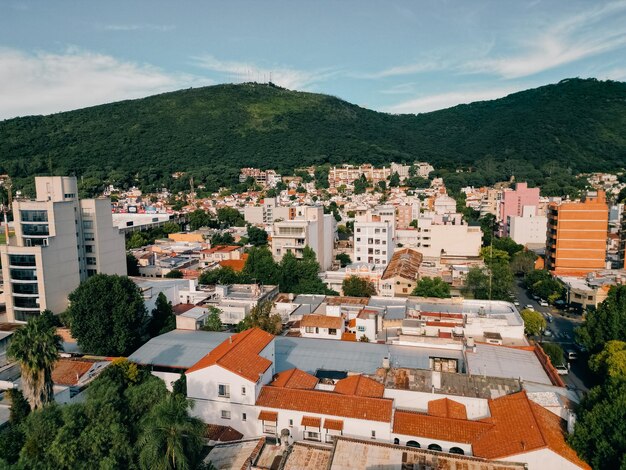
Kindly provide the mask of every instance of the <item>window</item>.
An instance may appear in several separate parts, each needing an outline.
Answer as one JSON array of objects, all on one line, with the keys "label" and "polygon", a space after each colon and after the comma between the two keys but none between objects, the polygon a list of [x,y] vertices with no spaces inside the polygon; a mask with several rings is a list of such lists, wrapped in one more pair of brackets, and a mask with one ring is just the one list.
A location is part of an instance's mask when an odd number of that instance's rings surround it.
[{"label": "window", "polygon": [[357,331],[362,332],[366,331],[365,330],[365,327],[361,325],[357,326]]},{"label": "window", "polygon": [[315,328],[313,327],[305,327],[305,332],[310,334],[315,333]]},{"label": "window", "polygon": [[242,413],[242,421],[246,421],[247,419],[247,415],[246,413]]},{"label": "window", "polygon": [[304,434],[304,438],[305,440],[320,441],[320,437],[321,437],[319,432],[311,431],[305,431]]},{"label": "window", "polygon": [[374,439],[376,438],[376,434],[375,430],[372,430],[371,433],[371,438]]},{"label": "window", "polygon": [[450,447],[449,453],[453,454],[464,455],[464,450],[458,447],[452,447],[451,449]]},{"label": "window", "polygon": [[293,427],[293,419],[289,419],[289,426],[292,427]]},{"label": "window", "polygon": [[329,331],[329,335],[336,335],[337,333],[337,329],[331,328],[329,328],[328,333]]},{"label": "window", "polygon": [[93,227],[93,221],[89,220],[83,220],[83,228],[86,229],[92,229]]},{"label": "window", "polygon": [[359,238],[358,236],[356,239],[357,242],[360,242],[361,240],[360,236]]},{"label": "window", "polygon": [[87,257],[86,259],[86,263],[89,265],[96,265],[96,258],[94,257]]},{"label": "window", "polygon": [[246,388],[247,387],[243,386],[241,388],[241,395],[245,396],[246,394]]},{"label": "window", "polygon": [[219,384],[218,387],[218,396],[220,397],[229,398],[230,396],[230,389],[229,385],[223,384]]},{"label": "window", "polygon": [[85,248],[86,253],[93,253],[94,251],[93,252],[94,246],[92,245],[86,245]]},{"label": "window", "polygon": [[361,231],[360,227],[359,229],[358,227],[356,230],[357,233],[360,233]]},{"label": "window", "polygon": [[94,233],[90,232],[84,232],[83,236],[85,241],[93,241],[95,240],[94,235]]},{"label": "window", "polygon": [[221,410],[221,418],[224,419],[231,419],[231,412],[228,410]]},{"label": "window", "polygon": [[382,231],[382,233],[386,233],[386,228],[383,228]]},{"label": "window", "polygon": [[442,450],[441,446],[440,446],[437,444],[430,444],[428,447],[429,450],[441,452]]},{"label": "window", "polygon": [[378,229],[375,229],[375,234],[376,234],[380,233],[380,229],[376,228]]},{"label": "window", "polygon": [[357,257],[357,259],[356,257],[357,261],[361,261],[361,257]]}]

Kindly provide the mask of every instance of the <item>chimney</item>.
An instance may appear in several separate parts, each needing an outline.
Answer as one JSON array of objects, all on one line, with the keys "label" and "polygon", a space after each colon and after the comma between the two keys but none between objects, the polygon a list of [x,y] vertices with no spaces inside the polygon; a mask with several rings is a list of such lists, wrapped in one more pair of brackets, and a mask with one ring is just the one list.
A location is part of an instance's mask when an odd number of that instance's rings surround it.
[{"label": "chimney", "polygon": [[433,389],[433,391],[436,389],[441,389],[441,372],[439,371],[433,371],[435,370],[431,371],[431,381]]}]

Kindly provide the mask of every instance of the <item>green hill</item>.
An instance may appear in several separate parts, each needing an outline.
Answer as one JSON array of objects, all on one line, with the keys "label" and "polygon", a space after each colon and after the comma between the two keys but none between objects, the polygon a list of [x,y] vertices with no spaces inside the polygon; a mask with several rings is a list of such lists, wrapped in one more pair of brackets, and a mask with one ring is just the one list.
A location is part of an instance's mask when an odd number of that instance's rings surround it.
[{"label": "green hill", "polygon": [[254,166],[289,171],[296,167],[313,164],[370,163],[378,165],[391,162],[425,160],[444,170],[472,169],[472,173],[460,173],[452,177],[456,184],[482,184],[514,176],[542,184],[548,176],[624,167],[626,160],[626,83],[607,81],[568,79],[559,83],[517,93],[498,100],[474,103],[418,115],[392,115],[368,110],[327,95],[290,91],[270,85],[253,84],[225,85],[185,90],[51,115],[22,117],[0,122],[0,173],[10,173],[18,185],[28,187],[30,178],[38,174],[75,174],[83,177],[83,184],[97,184],[103,180],[126,186],[137,180],[145,186],[172,185],[171,172],[188,171],[209,190],[235,182],[240,166]]}]

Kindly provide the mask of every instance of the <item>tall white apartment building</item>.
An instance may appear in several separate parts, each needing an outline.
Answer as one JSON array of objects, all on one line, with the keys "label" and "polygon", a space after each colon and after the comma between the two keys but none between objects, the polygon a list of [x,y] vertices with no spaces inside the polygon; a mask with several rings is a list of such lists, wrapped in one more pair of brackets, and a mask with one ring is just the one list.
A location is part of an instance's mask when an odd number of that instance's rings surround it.
[{"label": "tall white apartment building", "polygon": [[358,217],[354,225],[354,261],[357,263],[366,263],[386,266],[391,259],[395,248],[394,240],[395,228],[395,208],[392,206],[384,206],[368,212],[362,216]]},{"label": "tall white apartment building", "polygon": [[15,236],[11,237],[7,245],[0,246],[0,258],[2,265],[8,322],[24,322],[46,309],[59,314],[67,308],[69,294],[83,281],[93,274],[100,273],[126,275],[126,267],[124,236],[112,223],[110,199],[93,199],[79,200],[76,177],[35,177],[36,200],[16,200],[13,205]]},{"label": "tall white apartment building", "polygon": [[537,210],[536,206],[523,206],[521,215],[508,215],[506,221],[506,233],[517,243],[524,245],[545,245],[547,236],[547,216],[543,215],[537,215]]},{"label": "tall white apartment building", "polygon": [[307,246],[315,251],[317,259],[322,270],[326,270],[331,267],[333,259],[333,251],[336,232],[336,222],[332,214],[324,214],[323,207],[303,206],[292,208],[288,219],[283,220],[273,223],[271,243],[272,253],[275,260],[280,261],[286,252],[290,252],[300,259],[303,255],[303,250]]}]

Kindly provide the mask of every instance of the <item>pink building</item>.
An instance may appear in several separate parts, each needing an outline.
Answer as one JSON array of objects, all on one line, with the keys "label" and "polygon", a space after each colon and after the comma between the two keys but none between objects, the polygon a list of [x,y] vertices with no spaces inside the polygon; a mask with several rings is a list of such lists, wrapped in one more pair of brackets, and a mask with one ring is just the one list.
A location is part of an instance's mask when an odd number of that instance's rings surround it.
[{"label": "pink building", "polygon": [[522,216],[524,206],[535,206],[535,215],[539,202],[540,188],[528,188],[527,183],[516,183],[516,190],[504,190],[502,200],[500,206],[501,236],[508,236],[508,229],[507,218],[510,216]]}]

